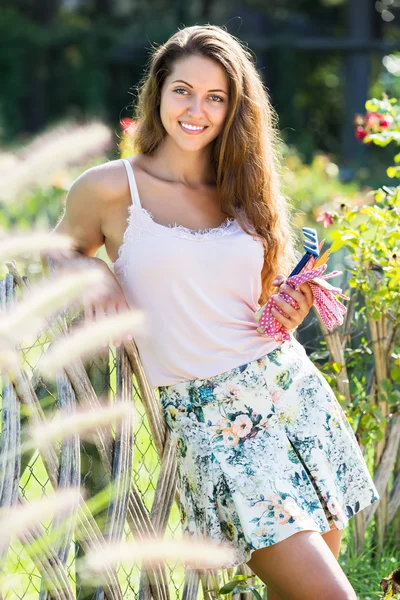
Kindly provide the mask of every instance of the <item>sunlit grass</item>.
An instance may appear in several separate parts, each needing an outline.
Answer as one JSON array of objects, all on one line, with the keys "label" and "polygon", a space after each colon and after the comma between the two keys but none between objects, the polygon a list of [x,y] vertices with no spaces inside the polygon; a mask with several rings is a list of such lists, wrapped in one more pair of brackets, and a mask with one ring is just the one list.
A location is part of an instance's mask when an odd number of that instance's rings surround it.
[{"label": "sunlit grass", "polygon": [[379,582],[398,566],[400,561],[398,544],[393,536],[383,548],[382,555],[374,558],[373,553],[373,527],[369,526],[366,531],[365,548],[361,554],[357,555],[352,548],[352,538],[354,534],[354,520],[350,518],[349,525],[346,529],[346,538],[338,561],[355,590],[359,600],[378,600],[384,596],[382,588],[379,587]]}]

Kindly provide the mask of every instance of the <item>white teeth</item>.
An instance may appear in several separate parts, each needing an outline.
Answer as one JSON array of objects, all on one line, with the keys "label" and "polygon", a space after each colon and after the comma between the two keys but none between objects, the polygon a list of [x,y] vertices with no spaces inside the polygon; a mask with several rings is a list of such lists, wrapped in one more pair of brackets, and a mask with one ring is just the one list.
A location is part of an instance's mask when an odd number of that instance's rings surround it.
[{"label": "white teeth", "polygon": [[188,129],[192,130],[196,130],[196,131],[204,129],[206,127],[199,127],[183,123],[182,121],[181,123],[182,127]]}]

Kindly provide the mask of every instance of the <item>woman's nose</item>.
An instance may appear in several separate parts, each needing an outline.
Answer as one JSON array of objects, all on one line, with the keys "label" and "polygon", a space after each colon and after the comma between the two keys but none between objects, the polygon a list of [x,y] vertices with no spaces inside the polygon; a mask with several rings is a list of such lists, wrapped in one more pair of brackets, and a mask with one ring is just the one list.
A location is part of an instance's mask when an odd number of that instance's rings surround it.
[{"label": "woman's nose", "polygon": [[188,114],[192,117],[198,117],[203,115],[203,107],[202,100],[199,98],[193,98],[188,109]]}]

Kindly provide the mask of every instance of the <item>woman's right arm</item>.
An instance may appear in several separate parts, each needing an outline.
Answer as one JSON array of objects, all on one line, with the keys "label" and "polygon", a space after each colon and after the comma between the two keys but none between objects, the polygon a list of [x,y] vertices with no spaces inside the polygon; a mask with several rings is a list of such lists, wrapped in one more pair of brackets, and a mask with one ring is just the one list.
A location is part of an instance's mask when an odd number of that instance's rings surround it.
[{"label": "woman's right arm", "polygon": [[105,239],[102,230],[102,223],[106,190],[101,189],[101,175],[98,169],[89,169],[74,181],[67,195],[65,209],[63,216],[52,233],[58,233],[67,235],[72,238],[75,250],[85,256],[92,257],[104,243]]},{"label": "woman's right arm", "polygon": [[[102,231],[102,223],[107,212],[106,208],[110,203],[109,194],[113,194],[112,183],[108,177],[106,165],[102,165],[85,171],[72,185],[67,196],[64,214],[52,233],[59,233],[69,236],[73,241],[73,248],[78,254],[77,258],[56,261],[61,265],[85,268],[92,263],[104,269],[107,277],[106,286],[106,293],[98,297],[90,303],[84,303],[85,315],[85,321],[100,320],[106,316],[113,316],[130,309],[127,303],[121,287],[115,276],[104,261],[94,256],[105,241],[105,237]],[[119,339],[114,342],[119,346]]]}]

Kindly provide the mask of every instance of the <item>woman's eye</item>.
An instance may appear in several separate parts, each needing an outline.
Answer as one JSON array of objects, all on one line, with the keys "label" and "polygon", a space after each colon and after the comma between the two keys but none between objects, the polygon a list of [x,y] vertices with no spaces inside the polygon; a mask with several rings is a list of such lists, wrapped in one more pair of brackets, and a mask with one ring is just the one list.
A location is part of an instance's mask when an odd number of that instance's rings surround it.
[{"label": "woman's eye", "polygon": [[223,98],[217,95],[213,95],[209,97],[214,98],[216,98],[219,102],[223,102],[224,101]]},{"label": "woman's eye", "polygon": [[185,92],[187,91],[183,88],[178,88],[173,91],[175,92],[181,92],[181,91]]}]

